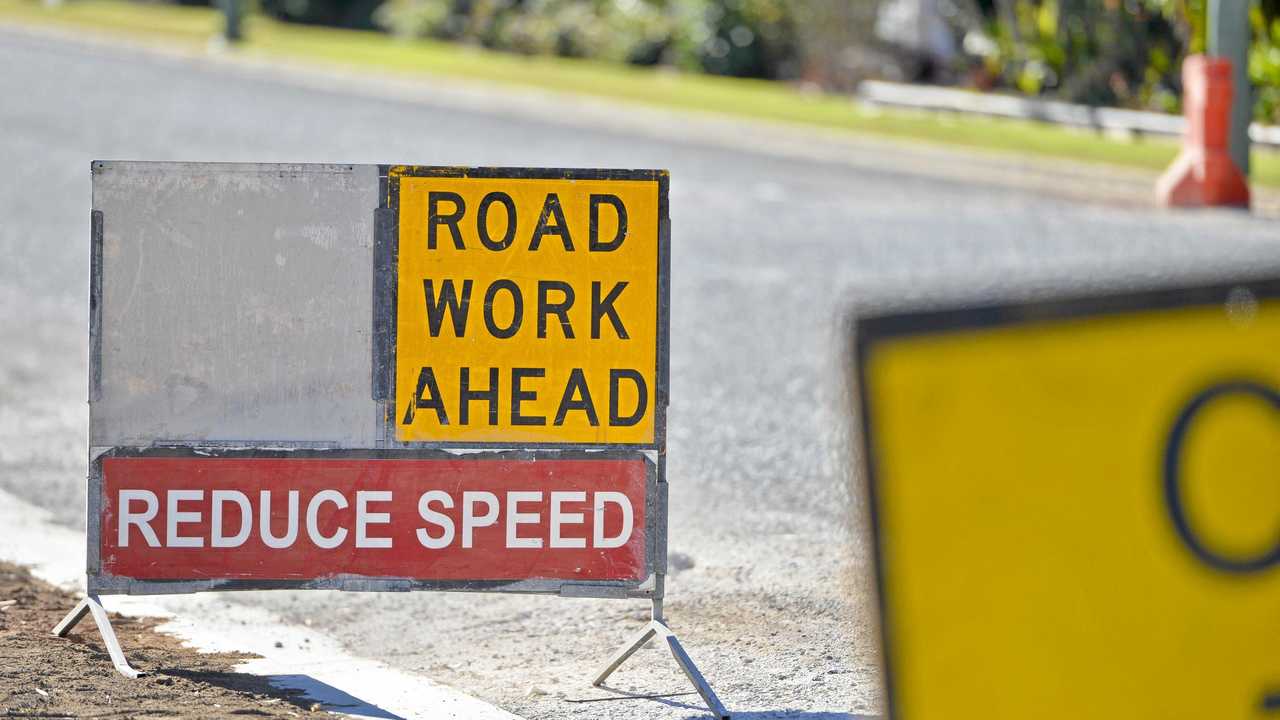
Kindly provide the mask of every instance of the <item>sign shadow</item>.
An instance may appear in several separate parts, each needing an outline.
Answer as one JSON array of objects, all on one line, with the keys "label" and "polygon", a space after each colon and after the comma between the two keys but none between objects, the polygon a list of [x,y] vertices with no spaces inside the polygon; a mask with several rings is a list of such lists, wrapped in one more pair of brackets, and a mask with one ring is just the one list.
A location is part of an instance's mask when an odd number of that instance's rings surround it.
[{"label": "sign shadow", "polygon": [[816,711],[804,710],[749,710],[740,712],[733,712],[733,720],[884,720],[882,715],[856,715],[849,712]]},{"label": "sign shadow", "polygon": [[[598,689],[610,694],[603,696],[567,700],[576,704],[618,701],[648,701],[676,709],[689,710],[688,720],[701,720],[708,717],[706,708],[698,703],[697,692],[649,693],[635,692],[602,684]],[[776,709],[774,710],[752,710],[742,711],[730,710],[731,717],[735,720],[885,720],[882,716],[830,711],[813,711],[794,709]],[[689,696],[689,702],[678,699]]]},{"label": "sign shadow", "polygon": [[210,671],[199,671],[170,668],[159,670],[158,674],[180,677],[241,692],[266,695],[304,710],[314,709],[318,705],[321,710],[376,720],[406,720],[405,718],[305,674],[256,675],[234,672]]},{"label": "sign shadow", "polygon": [[318,703],[323,710],[364,718],[372,718],[380,720],[406,720],[406,719],[307,675],[297,674],[265,676],[273,687],[296,692],[310,703]]}]

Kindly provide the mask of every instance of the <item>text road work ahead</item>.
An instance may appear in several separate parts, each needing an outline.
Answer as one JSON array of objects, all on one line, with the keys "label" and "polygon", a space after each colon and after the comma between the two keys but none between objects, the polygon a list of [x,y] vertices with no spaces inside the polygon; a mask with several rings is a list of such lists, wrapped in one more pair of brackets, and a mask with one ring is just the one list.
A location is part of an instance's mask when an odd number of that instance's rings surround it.
[{"label": "text road work ahead", "polygon": [[654,443],[657,394],[660,246],[659,189],[657,180],[598,180],[405,177],[398,177],[398,237],[394,419],[398,441],[529,442],[648,444]]}]

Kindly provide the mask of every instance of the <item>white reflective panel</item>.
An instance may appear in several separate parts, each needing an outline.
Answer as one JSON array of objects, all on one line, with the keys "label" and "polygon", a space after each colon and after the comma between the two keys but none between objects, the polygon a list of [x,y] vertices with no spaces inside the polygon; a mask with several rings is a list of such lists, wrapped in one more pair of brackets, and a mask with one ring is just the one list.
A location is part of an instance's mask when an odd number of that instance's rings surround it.
[{"label": "white reflective panel", "polygon": [[377,166],[280,165],[110,162],[93,164],[93,208],[103,213],[100,394],[91,404],[90,445],[148,445],[154,442],[252,441],[261,446],[272,441],[337,443],[345,447],[375,447],[378,408],[371,398],[371,336],[373,216],[378,203]]}]

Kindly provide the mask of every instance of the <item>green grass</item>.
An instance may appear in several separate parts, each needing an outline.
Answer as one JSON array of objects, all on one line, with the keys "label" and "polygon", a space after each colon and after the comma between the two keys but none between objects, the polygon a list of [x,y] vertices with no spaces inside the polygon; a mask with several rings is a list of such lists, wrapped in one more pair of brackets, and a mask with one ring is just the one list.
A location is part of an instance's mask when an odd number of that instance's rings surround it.
[{"label": "green grass", "polygon": [[[440,42],[399,40],[380,33],[299,26],[254,16],[246,22],[247,41],[236,52],[259,59],[311,62],[402,75],[431,75],[576,93],[674,109],[716,113],[992,151],[1064,158],[1152,170],[1165,168],[1177,152],[1177,142],[1166,138],[1123,140],[1031,122],[882,109],[871,112],[844,97],[804,92],[782,83],[714,77],[559,58],[517,56]],[[220,17],[213,9],[109,0],[68,0],[60,6],[46,7],[36,0],[0,0],[0,22],[79,28],[195,50],[204,49],[220,27]],[[1280,187],[1280,152],[1254,151],[1254,182]]]}]

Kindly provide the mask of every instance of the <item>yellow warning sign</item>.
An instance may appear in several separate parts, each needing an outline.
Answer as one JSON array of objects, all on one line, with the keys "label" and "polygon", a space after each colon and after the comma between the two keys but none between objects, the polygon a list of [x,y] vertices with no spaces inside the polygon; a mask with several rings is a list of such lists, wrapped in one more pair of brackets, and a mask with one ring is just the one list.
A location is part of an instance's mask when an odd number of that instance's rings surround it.
[{"label": "yellow warning sign", "polygon": [[1142,718],[1280,718],[1280,282],[1079,302],[879,318],[859,322],[859,351],[865,436],[877,553],[889,706],[895,720]]},{"label": "yellow warning sign", "polygon": [[666,345],[664,256],[666,240],[666,172],[492,170],[445,175],[437,169],[390,168],[387,182],[398,215],[394,358],[394,425],[396,441],[498,444],[573,444],[655,446],[660,432],[666,388],[660,365]]}]

